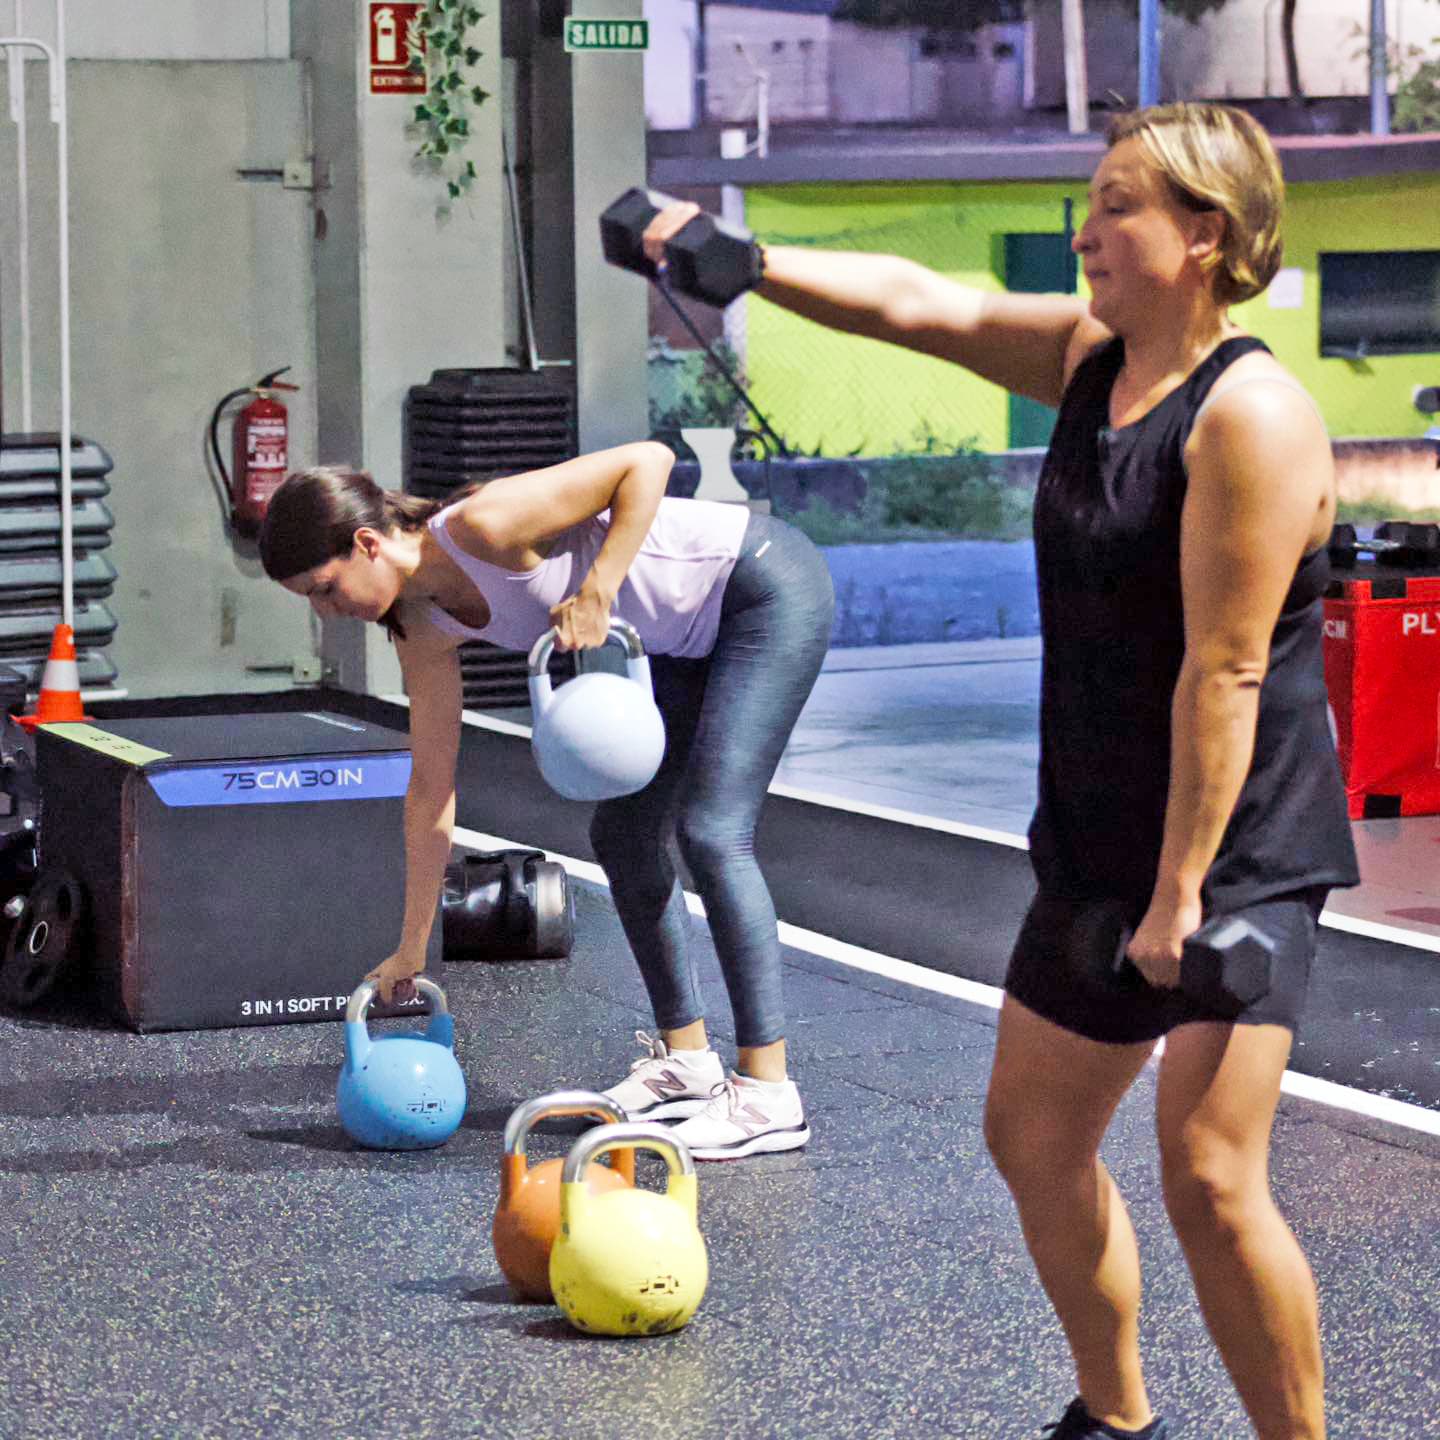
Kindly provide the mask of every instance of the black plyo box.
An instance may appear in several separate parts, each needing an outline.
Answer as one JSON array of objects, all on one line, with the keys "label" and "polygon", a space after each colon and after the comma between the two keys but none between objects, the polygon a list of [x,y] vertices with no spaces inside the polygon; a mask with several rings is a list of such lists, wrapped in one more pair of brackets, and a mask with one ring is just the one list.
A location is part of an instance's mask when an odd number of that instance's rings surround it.
[{"label": "black plyo box", "polygon": [[[37,733],[37,773],[42,795],[40,842],[43,862],[67,866],[85,888],[91,917],[75,983],[90,984],[103,1007],[137,1031],[200,1029],[342,1018],[348,995],[399,940],[404,904],[403,798],[411,766],[408,736],[329,711],[138,718],[41,727]],[[440,979],[440,926],[432,926],[426,973]]]}]

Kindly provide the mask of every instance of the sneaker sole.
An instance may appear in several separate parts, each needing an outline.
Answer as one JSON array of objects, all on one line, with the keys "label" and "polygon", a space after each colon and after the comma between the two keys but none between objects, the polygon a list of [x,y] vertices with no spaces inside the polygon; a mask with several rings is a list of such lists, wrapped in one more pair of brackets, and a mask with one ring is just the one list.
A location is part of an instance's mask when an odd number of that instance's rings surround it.
[{"label": "sneaker sole", "polygon": [[657,1103],[644,1109],[626,1111],[627,1119],[633,1121],[656,1121],[670,1119],[687,1119],[701,1112],[709,1102],[710,1096],[681,1099]]},{"label": "sneaker sole", "polygon": [[693,1159],[715,1161],[742,1159],[755,1154],[783,1152],[804,1147],[811,1138],[808,1125],[803,1124],[799,1127],[783,1130],[766,1132],[740,1140],[728,1146],[708,1147],[690,1147],[690,1153]]}]

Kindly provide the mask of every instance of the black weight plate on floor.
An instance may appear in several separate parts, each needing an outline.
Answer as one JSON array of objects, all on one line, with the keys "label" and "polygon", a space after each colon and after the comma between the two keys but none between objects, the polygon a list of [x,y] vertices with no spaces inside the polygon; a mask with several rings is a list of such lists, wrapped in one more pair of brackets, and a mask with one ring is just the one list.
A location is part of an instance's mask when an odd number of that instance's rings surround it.
[{"label": "black weight plate on floor", "polygon": [[84,893],[78,881],[66,870],[43,871],[33,886],[5,944],[3,961],[0,965],[0,1003],[21,1008],[30,1008],[50,992],[74,949],[84,910]]}]

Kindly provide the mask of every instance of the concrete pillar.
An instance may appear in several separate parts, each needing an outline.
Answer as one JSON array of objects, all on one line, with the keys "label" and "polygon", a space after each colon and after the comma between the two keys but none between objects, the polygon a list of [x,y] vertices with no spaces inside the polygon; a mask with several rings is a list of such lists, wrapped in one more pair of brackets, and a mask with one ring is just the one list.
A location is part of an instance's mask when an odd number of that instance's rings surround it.
[{"label": "concrete pillar", "polygon": [[[645,360],[648,307],[647,286],[633,275],[604,264],[598,234],[598,214],[627,187],[646,183],[643,55],[639,52],[583,52],[570,55],[573,117],[573,165],[576,358],[580,449],[585,452],[645,437],[649,434]],[[643,19],[643,0],[573,0],[570,13],[576,18]]]},{"label": "concrete pillar", "polygon": [[[505,365],[507,243],[504,180],[501,162],[501,66],[498,6],[482,3],[483,18],[468,33],[482,57],[467,73],[467,81],[490,92],[490,99],[472,110],[463,157],[473,160],[478,177],[468,193],[439,215],[445,185],[414,157],[420,136],[408,123],[420,95],[370,92],[370,0],[291,0],[292,52],[312,67],[312,120],[317,178],[314,252],[318,343],[320,463],[359,463],[389,489],[402,484],[402,410],[407,390],[437,369]],[[343,687],[377,694],[400,688],[395,652],[378,628],[351,621],[326,622],[323,649],[328,670]]]},{"label": "concrete pillar", "polygon": [[530,251],[537,345],[541,357],[548,361],[574,361],[576,351],[573,134],[570,75],[572,58],[563,51],[564,0],[547,0],[531,8],[506,0],[506,11],[516,30],[516,156],[520,171]]}]

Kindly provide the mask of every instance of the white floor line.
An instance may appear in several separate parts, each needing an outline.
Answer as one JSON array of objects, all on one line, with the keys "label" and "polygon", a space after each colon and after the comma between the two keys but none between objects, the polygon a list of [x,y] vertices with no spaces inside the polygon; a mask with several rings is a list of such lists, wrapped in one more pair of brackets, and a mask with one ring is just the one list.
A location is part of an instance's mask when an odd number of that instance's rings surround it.
[{"label": "white floor line", "polygon": [[[998,1010],[1004,993],[1000,989],[860,947],[786,922],[779,922],[781,943],[859,970]],[[1287,1070],[1281,1080],[1282,1093],[1422,1133],[1440,1136],[1440,1112]],[[547,850],[547,858],[563,865],[569,875],[609,888],[600,865]],[[456,843],[482,850],[513,848],[518,842],[457,826],[453,833]],[[687,906],[691,913],[703,917],[705,913],[700,897],[686,891]],[[1155,1053],[1163,1053],[1163,1040]]]},{"label": "white floor line", "polygon": [[1025,836],[903,810],[779,783],[772,783],[768,793],[850,813],[862,814],[905,824],[913,828],[932,830],[1028,851],[1028,842]]},{"label": "white floor line", "polygon": [[[769,793],[851,813],[867,815],[925,829],[1028,851],[1028,842],[1025,836],[797,787],[774,782]],[[1327,909],[1321,915],[1320,924],[1327,928],[1440,954],[1440,935],[1358,918]],[[531,732],[528,726],[464,709],[462,713],[465,723],[494,732],[529,739]],[[402,694],[377,697],[389,703],[408,707],[408,700]]]},{"label": "white floor line", "polygon": [[1440,936],[1342,914],[1328,909],[1321,914],[1320,923],[1331,929],[1419,949],[1440,953]]}]

